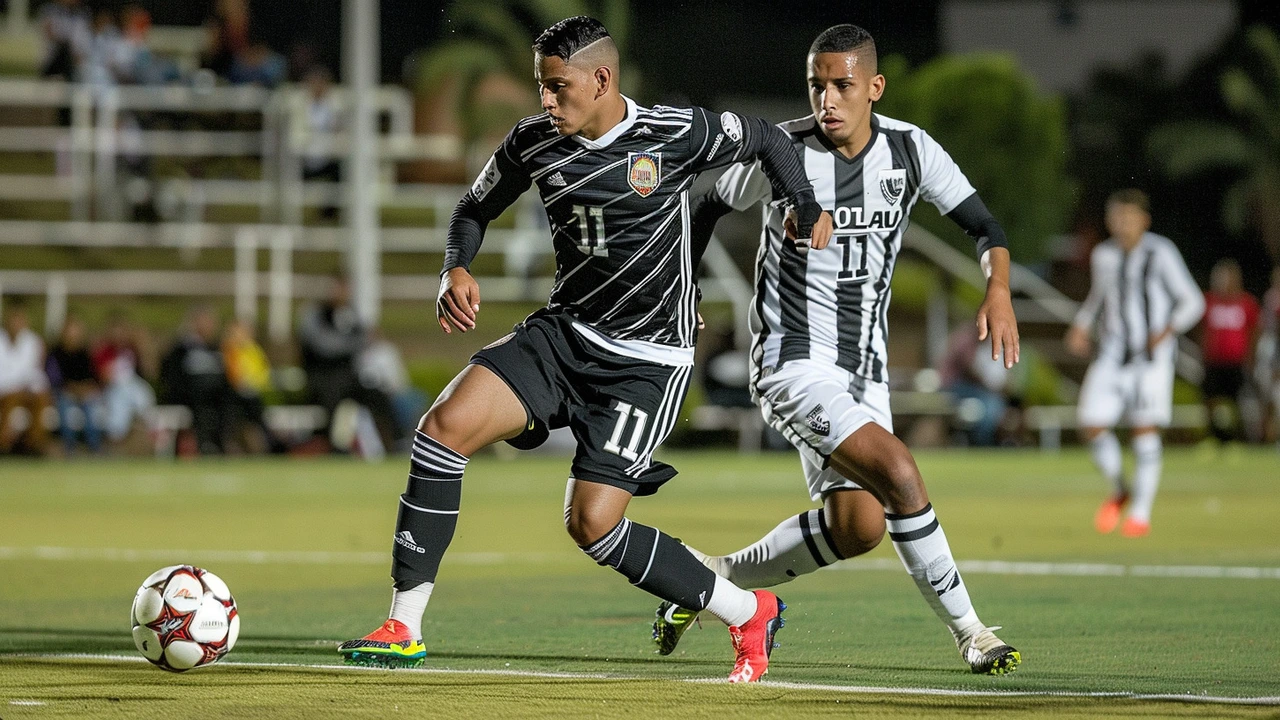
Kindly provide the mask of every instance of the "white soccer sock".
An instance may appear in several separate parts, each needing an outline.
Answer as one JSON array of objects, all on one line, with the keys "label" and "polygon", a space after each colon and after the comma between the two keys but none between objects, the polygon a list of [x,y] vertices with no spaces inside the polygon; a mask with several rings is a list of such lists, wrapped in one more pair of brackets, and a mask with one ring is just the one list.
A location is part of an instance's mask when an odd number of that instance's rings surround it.
[{"label": "white soccer sock", "polygon": [[979,621],[952,555],[944,533],[937,520],[930,503],[922,510],[909,515],[885,514],[888,531],[896,551],[927,603],[958,639],[971,630]]},{"label": "white soccer sock", "polygon": [[741,626],[750,620],[754,615],[757,609],[757,600],[753,592],[741,589],[725,578],[716,575],[714,589],[705,609],[727,625],[734,626]]},{"label": "white soccer sock", "polygon": [[699,557],[703,564],[740,587],[758,588],[772,586],[787,582],[801,575],[808,574],[842,559],[832,544],[821,509],[814,509],[786,519],[757,542],[732,554],[724,556]]},{"label": "white soccer sock", "polygon": [[1132,440],[1132,445],[1136,458],[1132,496],[1128,514],[1130,518],[1149,523],[1160,479],[1162,463],[1162,440],[1158,433],[1153,432],[1135,436]]},{"label": "white soccer sock", "polygon": [[1119,495],[1128,493],[1123,482],[1122,465],[1122,455],[1120,443],[1113,432],[1106,430],[1094,438],[1089,444],[1092,461],[1101,474],[1111,483],[1115,494]]},{"label": "white soccer sock", "polygon": [[421,628],[422,618],[434,587],[434,583],[426,582],[407,590],[394,590],[390,618],[404,624],[410,631],[413,638],[418,639],[422,637]]}]

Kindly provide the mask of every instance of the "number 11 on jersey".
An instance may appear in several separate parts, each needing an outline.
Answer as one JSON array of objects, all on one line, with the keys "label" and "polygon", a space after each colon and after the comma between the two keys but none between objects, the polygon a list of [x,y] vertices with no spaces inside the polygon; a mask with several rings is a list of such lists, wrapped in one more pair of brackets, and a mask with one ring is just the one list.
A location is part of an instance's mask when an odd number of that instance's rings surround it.
[{"label": "number 11 on jersey", "polygon": [[[607,452],[619,455],[628,460],[634,461],[638,458],[637,449],[642,439],[649,415],[647,412],[628,403],[615,400],[614,408],[619,414],[610,440],[602,448]],[[620,445],[628,423],[633,417],[635,421],[628,443],[625,447]]]},{"label": "number 11 on jersey", "polygon": [[577,247],[583,253],[590,256],[607,257],[608,253],[603,208],[599,207],[589,207],[574,205],[573,212],[579,225],[580,241]]},{"label": "number 11 on jersey", "polygon": [[[842,268],[837,275],[837,281],[849,281],[860,282],[866,280],[869,276],[867,265],[867,250],[868,234],[860,235],[835,235],[835,242],[841,246],[842,252]],[[856,244],[859,257],[859,262],[856,271],[852,266],[852,255],[854,243]]]}]

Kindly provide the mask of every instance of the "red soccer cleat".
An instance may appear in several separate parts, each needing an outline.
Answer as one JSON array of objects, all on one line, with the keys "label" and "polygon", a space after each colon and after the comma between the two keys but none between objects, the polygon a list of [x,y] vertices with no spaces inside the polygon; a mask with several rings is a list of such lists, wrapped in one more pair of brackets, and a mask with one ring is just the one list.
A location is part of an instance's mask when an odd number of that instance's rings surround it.
[{"label": "red soccer cleat", "polygon": [[1150,530],[1150,523],[1130,517],[1126,519],[1121,529],[1121,533],[1124,537],[1133,538],[1143,537],[1149,534]]},{"label": "red soccer cleat", "polygon": [[362,638],[346,641],[337,649],[347,663],[390,668],[417,667],[421,665],[426,655],[425,647],[420,639],[414,638],[403,624],[393,619],[389,619],[378,629]]},{"label": "red soccer cleat", "polygon": [[758,605],[757,611],[745,625],[728,627],[736,655],[736,662],[729,678],[729,683],[756,682],[767,673],[771,650],[775,647],[774,635],[786,622],[780,617],[786,606],[776,595],[766,590],[754,590]]},{"label": "red soccer cleat", "polygon": [[1113,496],[1103,503],[1095,515],[1094,521],[1096,530],[1103,534],[1109,534],[1116,528],[1122,513],[1129,500],[1129,494],[1119,494]]}]

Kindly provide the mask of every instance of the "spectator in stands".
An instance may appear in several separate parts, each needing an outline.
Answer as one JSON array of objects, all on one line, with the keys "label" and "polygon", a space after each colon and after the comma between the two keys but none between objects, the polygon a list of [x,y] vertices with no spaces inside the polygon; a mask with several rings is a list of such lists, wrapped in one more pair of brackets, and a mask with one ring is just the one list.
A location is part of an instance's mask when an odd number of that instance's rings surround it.
[{"label": "spectator in stands", "polygon": [[[333,143],[330,136],[342,128],[342,111],[332,91],[332,78],[328,69],[317,64],[308,70],[305,79],[308,95],[307,107],[305,117],[307,142],[303,152],[302,165],[304,180],[325,180],[335,183],[340,181],[340,162],[333,154]],[[330,202],[321,209],[321,215],[326,219],[335,219],[338,214],[338,207]]]},{"label": "spectator in stands", "polygon": [[243,321],[235,320],[228,324],[223,334],[221,349],[228,382],[232,391],[231,397],[237,419],[245,421],[257,434],[247,445],[251,451],[259,452],[265,450],[281,453],[285,448],[265,422],[265,410],[264,395],[271,389],[270,366],[266,353],[254,337],[252,327]]},{"label": "spectator in stands", "polygon": [[192,413],[192,426],[198,452],[205,455],[224,453],[225,448],[225,434],[229,429],[233,404],[232,392],[228,380],[219,343],[219,321],[215,310],[209,305],[199,305],[191,310],[182,332],[161,363],[162,398],[165,403],[186,406]]},{"label": "spectator in stands", "polygon": [[77,443],[78,431],[82,431],[85,444],[92,453],[97,454],[102,450],[100,417],[103,413],[102,387],[94,368],[87,341],[85,324],[78,316],[70,315],[66,319],[58,341],[48,355],[46,371],[55,394],[59,419],[59,429],[67,455],[73,454]]},{"label": "spectator in stands", "polygon": [[81,82],[91,85],[98,91],[115,86],[120,82],[120,75],[123,69],[121,62],[123,58],[124,42],[118,27],[115,12],[106,8],[100,8],[95,12],[89,42],[79,65],[77,74]]},{"label": "spectator in stands", "polygon": [[384,445],[393,446],[398,436],[390,400],[386,394],[361,382],[356,367],[357,356],[369,345],[368,332],[350,301],[350,287],[345,277],[334,277],[329,296],[324,302],[306,307],[302,316],[299,331],[303,367],[307,374],[307,386],[315,402],[325,408],[329,415],[331,438],[336,407],[344,400],[350,399],[368,409],[377,425]]},{"label": "spectator in stands", "polygon": [[88,12],[80,0],[54,0],[41,6],[37,18],[45,43],[40,69],[41,77],[71,81],[75,79],[77,69],[89,49],[91,28]]},{"label": "spectator in stands", "polygon": [[109,315],[106,335],[93,354],[95,370],[104,389],[103,398],[106,415],[105,428],[108,440],[117,444],[126,441],[138,420],[155,405],[155,394],[145,377],[151,376],[152,360],[150,345],[141,331],[132,327],[121,312],[115,310]]},{"label": "spectator in stands", "polygon": [[236,53],[226,76],[229,82],[236,85],[257,85],[267,88],[275,88],[287,78],[287,63],[284,57],[270,48],[262,39],[254,38],[246,47]]},{"label": "spectator in stands", "polygon": [[381,391],[390,399],[398,434],[402,438],[411,437],[427,407],[427,396],[412,385],[399,349],[379,331],[375,330],[371,334],[371,343],[357,356],[357,371],[362,385]]},{"label": "spectator in stands", "polygon": [[213,16],[205,20],[206,44],[202,59],[202,67],[212,70],[218,76],[227,77],[236,56],[249,45],[250,20],[249,9],[247,0],[218,0]]},{"label": "spectator in stands", "polygon": [[1206,308],[1203,321],[1202,348],[1205,374],[1202,389],[1213,435],[1221,442],[1237,439],[1239,434],[1238,413],[1233,410],[1244,386],[1247,366],[1252,362],[1252,351],[1256,340],[1260,310],[1257,301],[1243,289],[1240,266],[1234,259],[1222,259],[1214,267],[1211,274],[1210,290],[1205,293]]},{"label": "spectator in stands", "polygon": [[945,353],[937,368],[942,389],[952,395],[956,402],[956,413],[969,444],[976,446],[993,446],[997,444],[998,432],[1010,407],[1007,394],[1011,372],[999,363],[992,363],[971,326],[965,325],[952,332],[948,337]]},{"label": "spectator in stands", "polygon": [[30,329],[25,303],[20,298],[9,298],[3,311],[3,326],[0,330],[0,454],[7,454],[19,449],[42,456],[48,448],[49,433],[43,421],[44,411],[51,406],[48,384],[44,371],[45,347],[39,336]]}]

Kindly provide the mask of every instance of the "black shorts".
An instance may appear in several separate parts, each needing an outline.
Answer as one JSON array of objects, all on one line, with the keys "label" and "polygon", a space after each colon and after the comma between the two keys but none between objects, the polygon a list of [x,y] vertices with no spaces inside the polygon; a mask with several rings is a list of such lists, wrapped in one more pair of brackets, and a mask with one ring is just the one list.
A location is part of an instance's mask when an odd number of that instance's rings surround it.
[{"label": "black shorts", "polygon": [[1244,386],[1245,380],[1243,369],[1239,366],[1205,365],[1203,382],[1201,388],[1205,398],[1226,398],[1236,400]]},{"label": "black shorts", "polygon": [[692,368],[688,366],[672,366],[619,355],[591,343],[573,328],[570,316],[540,310],[515,327],[513,332],[476,353],[470,362],[487,367],[505,381],[525,406],[528,419],[526,431],[507,442],[521,450],[541,446],[551,429],[569,427],[578,444],[571,470],[573,478],[617,486],[637,496],[654,494],[661,485],[676,475],[674,467],[653,460],[651,455],[672,430],[687,390]]}]

